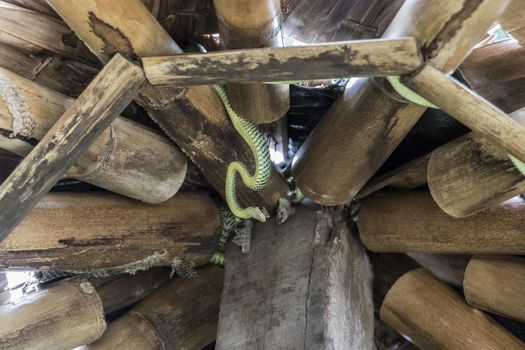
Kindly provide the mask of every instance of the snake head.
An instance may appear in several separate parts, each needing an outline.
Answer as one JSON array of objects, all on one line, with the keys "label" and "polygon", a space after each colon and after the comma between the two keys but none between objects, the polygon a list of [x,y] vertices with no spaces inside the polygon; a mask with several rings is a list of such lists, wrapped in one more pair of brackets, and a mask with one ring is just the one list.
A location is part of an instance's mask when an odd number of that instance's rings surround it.
[{"label": "snake head", "polygon": [[265,222],[267,218],[271,217],[270,216],[266,210],[265,208],[251,207],[250,208],[246,208],[250,210],[251,217],[262,222]]}]

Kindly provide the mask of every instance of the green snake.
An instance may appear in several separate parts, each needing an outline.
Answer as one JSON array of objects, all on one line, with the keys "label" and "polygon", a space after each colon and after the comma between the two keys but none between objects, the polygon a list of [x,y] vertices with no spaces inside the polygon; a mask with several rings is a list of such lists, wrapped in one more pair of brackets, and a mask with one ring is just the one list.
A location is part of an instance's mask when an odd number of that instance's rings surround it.
[{"label": "green snake", "polygon": [[225,184],[225,195],[227,204],[233,214],[237,217],[243,219],[249,219],[253,218],[262,222],[266,221],[268,214],[264,208],[252,207],[242,208],[238,201],[236,193],[236,174],[239,173],[244,184],[252,191],[258,191],[264,187],[270,178],[271,170],[271,161],[268,147],[266,141],[256,125],[238,115],[233,109],[231,105],[225,88],[219,85],[212,85],[213,88],[223,103],[235,129],[249,146],[255,158],[255,169],[253,175],[250,174],[247,167],[244,163],[237,161],[232,162],[228,165]]},{"label": "green snake", "polygon": [[225,258],[225,254],[226,244],[228,240],[237,227],[242,223],[242,220],[234,215],[228,208],[221,206],[219,209],[222,224],[221,231],[219,237],[218,249],[213,255],[211,259],[212,264],[213,263],[224,267]]}]

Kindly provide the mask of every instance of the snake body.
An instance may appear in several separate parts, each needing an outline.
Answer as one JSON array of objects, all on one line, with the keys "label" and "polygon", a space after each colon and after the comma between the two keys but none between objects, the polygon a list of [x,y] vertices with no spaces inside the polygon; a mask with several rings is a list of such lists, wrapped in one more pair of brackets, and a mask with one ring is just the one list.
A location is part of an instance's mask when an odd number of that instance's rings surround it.
[{"label": "snake body", "polygon": [[225,184],[225,195],[227,204],[233,214],[237,217],[243,219],[248,219],[252,218],[265,222],[268,215],[264,208],[252,207],[242,208],[238,201],[236,193],[236,178],[237,172],[241,176],[243,183],[251,190],[258,191],[264,187],[270,178],[271,170],[271,163],[269,151],[264,137],[258,129],[257,125],[239,116],[233,109],[231,105],[226,91],[224,87],[219,85],[213,85],[213,88],[223,103],[235,129],[249,146],[255,158],[255,167],[253,175],[251,175],[246,165],[239,161],[232,162],[228,165]]}]

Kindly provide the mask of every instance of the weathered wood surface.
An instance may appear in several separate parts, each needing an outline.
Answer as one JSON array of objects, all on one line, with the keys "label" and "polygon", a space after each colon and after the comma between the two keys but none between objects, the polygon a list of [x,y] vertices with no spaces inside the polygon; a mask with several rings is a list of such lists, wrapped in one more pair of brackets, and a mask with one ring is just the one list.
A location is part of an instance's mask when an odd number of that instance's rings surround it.
[{"label": "weathered wood surface", "polygon": [[114,273],[157,265],[170,265],[174,257],[195,262],[196,266],[207,263],[216,248],[218,233],[221,222],[217,208],[210,198],[202,194],[180,194],[165,202],[155,205],[147,204],[116,195],[100,193],[52,193],[45,196],[0,245],[0,268],[9,269],[95,270],[104,268]]},{"label": "weathered wood surface", "polygon": [[513,119],[504,112],[454,79],[444,74],[430,65],[426,66],[414,76],[405,77],[404,82],[422,96],[426,98],[459,121],[467,126],[477,133],[503,148],[518,159],[525,163],[525,127]]},{"label": "weathered wood surface", "polygon": [[[215,0],[213,2],[218,21],[219,34],[222,47],[228,49],[240,49],[270,47],[280,47],[284,45],[281,28],[282,23],[281,0]],[[232,106],[237,113],[256,123],[269,123],[277,120],[284,116],[290,107],[289,94],[289,86],[285,84],[264,85],[260,84],[228,84],[227,88]]]},{"label": "weathered wood surface", "polygon": [[520,321],[525,323],[525,299],[523,295],[525,288],[525,259],[516,257],[487,257],[475,256],[470,261],[466,269],[464,282],[463,286],[466,300],[471,306]]},{"label": "weathered wood surface", "polygon": [[134,275],[124,275],[95,286],[95,288],[101,300],[105,315],[118,310],[137,302],[143,299],[170,280],[171,269],[162,267],[157,268],[152,268]]},{"label": "weathered wood surface", "polygon": [[[233,161],[243,161],[251,170],[254,164],[252,152],[233,127],[219,98],[210,87],[196,86],[195,87],[154,89],[149,86],[141,92],[137,102],[146,107],[150,115],[168,135],[199,168],[213,187],[224,197],[224,188],[227,167]],[[104,63],[110,54],[117,51],[133,57],[172,55],[182,51],[139,0],[120,0],[109,2],[90,0],[75,3],[65,0],[49,0],[50,5],[61,15],[77,34]],[[237,194],[241,205],[255,205],[266,208],[270,212],[275,212],[280,197],[287,197],[288,187],[285,180],[274,170],[265,188],[258,192],[251,191],[244,186],[238,186]]]},{"label": "weathered wood surface", "polygon": [[364,76],[385,76],[406,74],[419,67],[422,63],[418,50],[416,41],[412,38],[385,40],[366,40],[281,48],[262,48],[213,52],[205,54],[193,54],[142,58],[147,79],[154,85],[194,85],[233,82],[263,82],[297,80],[309,80],[335,77]]},{"label": "weathered wood surface", "polygon": [[520,0],[513,0],[513,1],[504,14],[500,17],[499,22],[504,29],[515,38],[520,42],[524,42],[522,41],[525,40],[525,3]]},{"label": "weathered wood surface", "polygon": [[201,349],[213,342],[216,336],[220,297],[223,283],[223,270],[215,266],[208,266],[197,270],[197,278],[191,278],[175,279],[151,295],[134,308],[109,325],[107,330],[97,342],[86,347],[90,350],[97,349],[115,350],[113,349],[137,350],[150,349],[154,350],[175,349]]},{"label": "weathered wood surface", "polygon": [[44,349],[69,350],[93,342],[101,336],[106,327],[101,301],[92,285],[83,277],[75,278],[61,281],[48,288],[26,296],[21,301],[0,306],[0,317],[2,321],[0,329],[0,349]]},{"label": "weathered wood surface", "polygon": [[369,181],[356,196],[357,200],[363,198],[386,187],[402,190],[408,190],[416,188],[426,184],[427,182],[427,172],[428,162],[431,155],[430,153],[417,158]]},{"label": "weathered wood surface", "polygon": [[[106,67],[102,70],[81,95],[67,110],[46,134],[39,143],[24,159],[0,187],[0,241],[5,238],[32,208],[51,188],[102,133],[133,99],[145,81],[145,77],[141,69],[121,56],[117,54]],[[30,129],[33,125],[30,118],[23,120],[23,127]]]},{"label": "weathered wood surface", "polygon": [[[67,175],[112,191],[150,203],[158,203],[170,198],[180,189],[186,173],[187,161],[181,152],[166,138],[154,131],[128,119],[118,117],[76,161],[68,171]],[[37,142],[42,139],[53,125],[75,100],[0,68],[0,78],[4,84],[0,90],[0,147],[22,156],[26,156]],[[24,126],[31,124],[30,129]]]},{"label": "weathered wood surface", "polygon": [[57,15],[47,3],[45,0],[6,0],[2,1],[5,2],[25,8],[38,12],[43,13],[47,15],[56,17]]},{"label": "weathered wood surface", "polygon": [[367,248],[376,252],[420,252],[443,253],[472,254],[525,254],[525,228],[522,224],[525,210],[525,204],[523,200],[517,199],[513,202],[506,203],[469,217],[460,219],[454,218],[445,213],[437,206],[428,192],[424,191],[414,191],[410,192],[396,192],[377,194],[367,198],[363,201],[358,223],[361,239]]},{"label": "weathered wood surface", "polygon": [[440,254],[418,253],[407,253],[407,255],[435,276],[442,281],[452,285],[457,288],[462,288],[466,268],[472,256],[467,254]]},{"label": "weathered wood surface", "polygon": [[230,246],[226,253],[225,285],[222,297],[216,349],[344,349],[372,349],[373,337],[373,313],[370,266],[364,249],[350,233],[339,211],[317,211],[312,208],[301,207],[290,219],[278,227],[274,219],[263,225],[255,223],[250,254],[242,254],[238,246]]},{"label": "weathered wood surface", "polygon": [[[293,163],[293,176],[298,186],[307,197],[322,204],[333,205],[345,203],[353,198],[380,167],[416,122],[424,111],[424,107],[408,103],[395,93],[384,79],[363,78],[359,80],[339,97],[297,153]],[[415,37],[419,42],[426,61],[447,74],[456,69],[468,53],[482,38],[485,32],[502,12],[510,1],[501,1],[479,0],[462,2],[443,0],[426,0],[422,1],[406,1],[384,34],[383,38]]]},{"label": "weathered wood surface", "polygon": [[467,305],[462,297],[452,289],[437,279],[424,269],[415,269],[404,274],[392,287],[385,298],[380,310],[380,317],[385,323],[410,339],[414,344],[423,349],[471,349],[475,350],[488,349],[524,349],[525,345],[518,339],[483,313]]}]

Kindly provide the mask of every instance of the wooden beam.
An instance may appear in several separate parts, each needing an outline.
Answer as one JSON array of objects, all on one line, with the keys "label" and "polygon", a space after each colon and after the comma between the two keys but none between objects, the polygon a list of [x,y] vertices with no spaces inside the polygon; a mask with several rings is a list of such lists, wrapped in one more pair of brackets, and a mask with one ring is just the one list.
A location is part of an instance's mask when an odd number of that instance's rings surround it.
[{"label": "wooden beam", "polygon": [[430,65],[427,65],[415,75],[402,79],[406,84],[418,93],[432,102],[459,121],[496,144],[506,149],[508,153],[525,163],[525,128],[502,111],[454,79],[444,74]]},{"label": "wooden beam", "polygon": [[201,265],[207,263],[216,248],[221,221],[219,213],[213,201],[204,194],[180,194],[165,202],[155,205],[147,204],[112,194],[98,193],[52,193],[45,196],[4,241],[0,243],[0,269],[40,269],[84,271],[104,270],[108,273],[119,273],[143,269],[153,266],[169,266],[175,257]]},{"label": "wooden beam", "polygon": [[415,269],[404,274],[391,288],[385,298],[380,310],[380,317],[385,323],[399,332],[409,339],[417,346],[424,349],[523,349],[525,344],[483,313],[467,305],[458,293],[434,277],[424,269]]},{"label": "wooden beam", "polygon": [[[417,121],[424,111],[424,107],[407,103],[394,91],[385,79],[367,78],[358,80],[339,97],[304,143],[294,158],[292,172],[296,183],[306,197],[322,204],[335,205],[346,203],[352,199],[376,172]],[[489,0],[479,0],[456,2],[445,0],[404,1],[405,2],[382,38],[389,39],[412,36],[419,42],[426,61],[445,73],[453,72],[469,52],[483,37],[494,21],[504,10],[510,1],[506,0],[496,2]]]},{"label": "wooden beam", "polygon": [[429,193],[424,191],[408,191],[377,194],[367,198],[363,201],[358,223],[361,238],[366,247],[375,252],[415,252],[473,254],[525,254],[525,243],[523,239],[525,227],[522,231],[520,224],[525,210],[525,203],[521,200],[505,204],[466,218],[456,219],[443,212],[435,203]]},{"label": "wooden beam", "polygon": [[[89,147],[104,130],[132,100],[145,82],[145,78],[141,69],[128,61],[120,55],[116,55],[108,65],[102,70],[81,95],[68,109],[40,142],[18,166],[9,177],[0,187],[0,241],[4,239],[32,208],[52,187],[59,179]],[[22,120],[28,124],[23,127],[32,128],[31,120]]]},{"label": "wooden beam", "polygon": [[6,304],[0,307],[0,316],[2,320],[2,327],[0,327],[0,347],[4,349],[48,349],[67,350],[93,342],[100,337],[106,328],[106,324],[100,299],[92,285],[83,276],[61,281],[43,290],[27,295],[19,302]]},{"label": "wooden beam", "polygon": [[274,219],[264,225],[255,223],[250,252],[247,256],[232,244],[226,252],[225,281],[220,314],[216,349],[304,349],[368,349],[373,347],[373,313],[370,265],[364,248],[349,231],[339,211],[317,211],[312,208],[299,207],[292,217],[282,225],[277,225]]},{"label": "wooden beam", "polygon": [[471,306],[497,314],[523,322],[525,322],[525,300],[523,297],[523,293],[525,286],[525,259],[516,257],[503,257],[475,256],[469,262],[465,272],[464,289],[466,300]]},{"label": "wooden beam", "polygon": [[378,76],[401,75],[417,69],[422,63],[418,50],[416,41],[412,38],[376,40],[366,40],[281,48],[262,48],[213,52],[205,54],[193,54],[142,58],[147,79],[154,85],[196,85],[232,82],[259,82],[297,80],[308,80],[337,77]]},{"label": "wooden beam", "polygon": [[[284,45],[281,28],[282,24],[282,16],[280,4],[280,0],[214,0],[213,4],[218,21],[221,45],[227,49],[241,49],[271,47],[280,47]],[[284,116],[290,107],[289,94],[289,86],[285,84],[274,84],[270,85],[256,84],[229,84],[227,87],[231,104],[235,111],[247,119],[257,123],[269,123],[277,120]]]},{"label": "wooden beam", "polygon": [[[218,96],[210,87],[200,86],[177,88],[171,87],[154,89],[149,85],[140,94],[137,101],[146,108],[153,119],[198,167],[209,182],[224,199],[225,178],[229,164],[234,161],[243,161],[251,170],[254,164],[253,155],[248,145],[235,130]],[[117,51],[132,57],[171,55],[183,52],[139,0],[118,0],[107,2],[88,0],[78,3],[65,0],[49,0],[50,5],[60,14],[86,44],[103,62],[107,62],[108,54]],[[281,198],[287,197],[288,187],[285,181],[276,171],[272,171],[270,179],[266,186],[259,192],[254,192],[243,186],[238,186],[237,194],[241,205],[254,205],[266,208],[268,212],[274,213]]]},{"label": "wooden beam", "polygon": [[[150,203],[158,203],[170,198],[180,189],[186,173],[187,161],[183,154],[165,137],[161,136],[157,132],[128,119],[117,117],[115,120],[75,163],[68,171],[67,175],[117,193]],[[26,156],[37,142],[46,134],[74,100],[55,91],[0,68],[0,76],[4,84],[0,91],[0,147],[22,156]],[[32,128],[24,128],[24,117],[32,124]]]},{"label": "wooden beam", "polygon": [[197,278],[186,278],[174,279],[148,297],[137,306],[110,324],[102,337],[97,341],[85,348],[91,350],[136,349],[201,349],[214,341],[216,336],[220,297],[223,284],[223,274],[222,269],[210,265],[197,270]]}]

